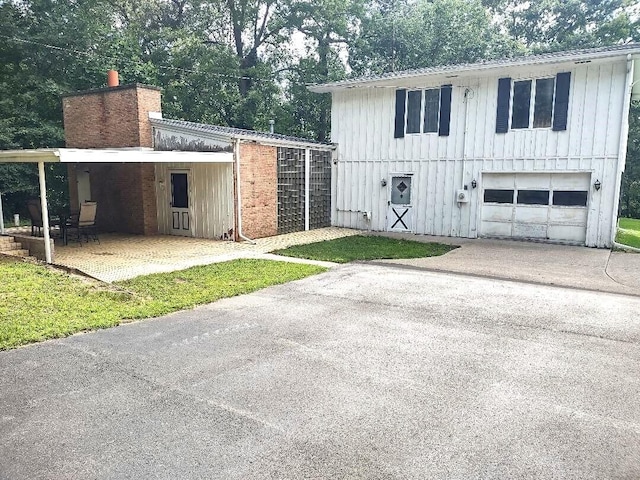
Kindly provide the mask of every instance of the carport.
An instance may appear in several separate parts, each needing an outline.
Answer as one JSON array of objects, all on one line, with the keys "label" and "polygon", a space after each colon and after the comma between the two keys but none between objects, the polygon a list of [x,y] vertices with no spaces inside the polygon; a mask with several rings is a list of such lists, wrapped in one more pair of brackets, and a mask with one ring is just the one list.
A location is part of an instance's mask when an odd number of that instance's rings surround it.
[{"label": "carport", "polygon": [[[46,180],[44,163],[88,164],[112,164],[116,165],[182,162],[187,163],[206,163],[213,164],[228,163],[232,169],[233,161],[233,152],[196,152],[156,151],[151,148],[133,148],[105,149],[80,149],[68,148],[0,151],[0,163],[38,163],[40,199],[42,214],[45,257],[46,263],[52,263],[52,253],[50,237],[49,212],[47,198]],[[3,218],[2,204],[0,199],[0,218]],[[4,226],[2,225],[2,234],[4,234]]]}]

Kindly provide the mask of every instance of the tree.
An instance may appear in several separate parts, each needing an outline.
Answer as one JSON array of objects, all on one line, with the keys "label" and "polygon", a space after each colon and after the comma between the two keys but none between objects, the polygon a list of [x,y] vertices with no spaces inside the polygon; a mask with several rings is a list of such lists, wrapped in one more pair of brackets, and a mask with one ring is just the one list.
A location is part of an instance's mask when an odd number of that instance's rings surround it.
[{"label": "tree", "polygon": [[634,101],[631,106],[629,121],[629,138],[625,171],[623,175],[620,204],[621,216],[636,218],[640,218],[640,101]]},{"label": "tree", "polygon": [[512,37],[534,51],[552,51],[610,45],[639,39],[640,24],[636,11],[634,20],[633,8],[636,2],[629,0],[538,0],[534,2],[522,0],[507,0],[502,3],[503,23]]},{"label": "tree", "polygon": [[413,2],[406,0],[392,0],[387,3],[377,3],[366,12],[362,20],[361,35],[350,51],[349,62],[356,74],[377,74],[386,72],[455,63],[462,63],[511,54],[517,47],[493,25],[489,13],[479,0],[420,0]]}]

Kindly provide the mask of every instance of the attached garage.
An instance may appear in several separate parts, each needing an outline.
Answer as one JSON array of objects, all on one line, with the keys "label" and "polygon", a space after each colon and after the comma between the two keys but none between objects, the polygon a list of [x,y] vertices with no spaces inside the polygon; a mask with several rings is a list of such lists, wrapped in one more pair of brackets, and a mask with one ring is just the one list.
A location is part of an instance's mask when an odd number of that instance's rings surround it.
[{"label": "attached garage", "polygon": [[482,178],[481,236],[492,237],[534,239],[579,244],[585,244],[588,217],[589,193],[591,182],[591,174],[586,172],[578,173],[500,173],[484,174]]}]

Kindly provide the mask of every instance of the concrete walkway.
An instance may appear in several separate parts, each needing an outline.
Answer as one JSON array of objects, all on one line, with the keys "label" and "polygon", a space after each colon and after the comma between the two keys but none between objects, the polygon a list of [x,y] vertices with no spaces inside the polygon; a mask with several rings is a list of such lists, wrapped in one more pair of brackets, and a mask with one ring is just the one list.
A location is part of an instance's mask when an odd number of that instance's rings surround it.
[{"label": "concrete walkway", "polygon": [[149,274],[167,272],[184,269],[194,266],[221,262],[241,258],[264,258],[274,260],[317,264],[325,266],[334,265],[327,262],[321,262],[269,255],[268,252],[294,245],[310,243],[353,235],[361,232],[355,230],[332,227],[275,236],[256,240],[254,244],[247,242],[235,242],[162,235],[149,236],[114,234],[100,234],[100,243],[92,242],[80,244],[72,243],[66,246],[56,245],[56,264],[78,270],[104,282],[112,282]]},{"label": "concrete walkway", "polygon": [[438,242],[461,246],[444,256],[414,259],[390,260],[382,260],[374,263],[389,263],[436,271],[448,272],[566,287],[640,296],[640,254],[629,253],[582,247],[508,240],[466,239],[406,234],[385,234],[385,236],[425,242]]}]

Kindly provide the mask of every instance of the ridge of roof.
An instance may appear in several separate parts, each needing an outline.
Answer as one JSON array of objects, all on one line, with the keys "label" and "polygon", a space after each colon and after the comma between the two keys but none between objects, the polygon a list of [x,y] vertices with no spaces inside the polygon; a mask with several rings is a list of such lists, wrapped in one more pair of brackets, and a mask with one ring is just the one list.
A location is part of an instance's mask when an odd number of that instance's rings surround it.
[{"label": "ridge of roof", "polygon": [[628,44],[544,53],[477,61],[479,62],[454,64],[406,70],[375,75],[368,75],[320,84],[315,84],[307,86],[310,91],[318,93],[324,93],[340,89],[359,86],[394,79],[402,79],[420,76],[488,69],[509,66],[519,66],[549,63],[558,63],[563,61],[580,60],[588,61],[593,59],[604,58],[633,53],[640,53],[640,43],[628,43]]},{"label": "ridge of roof", "polygon": [[304,138],[280,134],[230,127],[206,124],[181,120],[158,118],[150,118],[150,122],[155,126],[171,126],[178,127],[190,130],[217,134],[234,138],[241,138],[253,140],[268,140],[280,142],[306,144],[331,147],[332,144]]}]

